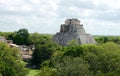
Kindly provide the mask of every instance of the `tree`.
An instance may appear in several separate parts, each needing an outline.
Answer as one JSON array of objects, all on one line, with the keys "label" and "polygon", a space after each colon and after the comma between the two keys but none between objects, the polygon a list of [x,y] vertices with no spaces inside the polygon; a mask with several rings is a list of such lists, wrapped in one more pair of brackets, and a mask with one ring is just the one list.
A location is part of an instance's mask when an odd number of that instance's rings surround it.
[{"label": "tree", "polygon": [[68,56],[77,57],[83,55],[84,50],[83,49],[81,46],[67,46],[69,47],[65,47],[63,56]]},{"label": "tree", "polygon": [[0,75],[5,76],[25,76],[27,74],[27,70],[25,69],[20,61],[19,55],[17,51],[18,51],[18,49],[12,48],[10,48],[7,44],[3,43],[0,43]]},{"label": "tree", "polygon": [[56,74],[54,75],[57,76],[90,76],[89,65],[90,64],[86,64],[88,63],[81,58],[79,57],[72,58],[74,57],[67,56],[65,57],[64,57],[62,61],[60,63],[56,64],[56,68],[58,68],[58,70]]},{"label": "tree", "polygon": [[[66,47],[65,49],[65,53],[64,51],[63,57],[68,56],[75,57],[79,57],[83,59],[85,61],[90,65],[89,67],[89,71],[92,72],[92,76],[119,76],[120,72],[120,68],[119,70],[120,66],[120,45],[116,44],[112,42],[107,42],[109,43],[102,44],[101,46],[95,45],[86,45],[76,46]],[[72,62],[71,64],[73,64]],[[64,65],[63,67],[65,67]]]},{"label": "tree", "polygon": [[120,63],[119,65],[120,61],[120,46],[114,43],[108,42],[110,43],[106,43],[101,46],[94,45],[90,46],[92,45],[84,46],[85,55],[84,53],[84,57],[87,62],[88,60],[88,62],[90,65],[90,66],[89,70],[92,71],[95,76],[118,76],[120,73],[120,68],[119,70],[120,66]]},{"label": "tree", "polygon": [[27,29],[21,29],[16,32],[15,33],[15,37],[13,41],[14,41],[14,43],[21,45],[23,44],[28,45],[28,42],[29,34]]},{"label": "tree", "polygon": [[43,45],[49,43],[53,43],[53,41],[51,37],[51,35],[45,35],[37,33],[32,33],[31,35],[30,33],[29,39],[29,43],[32,44],[36,45],[39,44]]},{"label": "tree", "polygon": [[52,55],[55,50],[54,46],[53,48],[50,44],[46,45],[37,45],[34,51],[32,60],[32,64],[37,66],[36,67],[36,68],[40,68],[40,64],[44,61],[50,59]]},{"label": "tree", "polygon": [[29,43],[32,44],[36,45],[40,43],[39,42],[43,39],[41,39],[41,35],[37,33],[32,33],[34,34],[30,34],[29,39]]}]

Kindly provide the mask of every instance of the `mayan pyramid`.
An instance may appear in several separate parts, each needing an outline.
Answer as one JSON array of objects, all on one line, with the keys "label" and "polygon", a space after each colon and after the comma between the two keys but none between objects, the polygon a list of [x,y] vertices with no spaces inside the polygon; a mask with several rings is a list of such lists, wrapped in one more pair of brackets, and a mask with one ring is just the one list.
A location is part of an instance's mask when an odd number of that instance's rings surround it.
[{"label": "mayan pyramid", "polygon": [[65,46],[63,45],[67,45],[69,41],[74,40],[78,42],[80,44],[96,44],[96,42],[93,37],[89,34],[86,33],[84,29],[83,25],[81,25],[79,20],[74,18],[70,19],[66,19],[65,24],[62,24],[60,28],[60,32],[57,33],[54,37],[54,41],[59,44]]}]

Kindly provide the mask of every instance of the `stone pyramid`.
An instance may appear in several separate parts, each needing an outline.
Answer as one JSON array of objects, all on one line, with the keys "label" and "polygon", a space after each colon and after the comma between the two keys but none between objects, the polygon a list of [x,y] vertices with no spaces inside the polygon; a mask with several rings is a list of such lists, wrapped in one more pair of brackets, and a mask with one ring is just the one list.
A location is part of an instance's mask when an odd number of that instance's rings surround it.
[{"label": "stone pyramid", "polygon": [[74,18],[70,19],[66,19],[65,24],[62,24],[60,28],[60,32],[59,32],[55,35],[53,39],[54,39],[55,42],[59,44],[65,46],[63,45],[67,45],[69,41],[74,40],[78,42],[80,44],[96,44],[96,42],[93,37],[89,34],[86,33],[84,29],[83,25],[81,25],[79,20]]}]

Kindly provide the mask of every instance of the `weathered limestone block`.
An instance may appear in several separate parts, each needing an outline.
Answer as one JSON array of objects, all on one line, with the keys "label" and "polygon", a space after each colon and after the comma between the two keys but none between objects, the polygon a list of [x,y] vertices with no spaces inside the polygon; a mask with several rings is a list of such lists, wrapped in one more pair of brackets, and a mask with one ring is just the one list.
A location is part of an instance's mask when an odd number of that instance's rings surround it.
[{"label": "weathered limestone block", "polygon": [[71,19],[66,19],[65,24],[62,24],[60,30],[61,31],[54,36],[54,41],[59,44],[62,45],[67,45],[69,41],[74,40],[75,40],[80,44],[96,44],[96,41],[94,39],[91,35],[86,33],[84,29],[83,25],[81,25],[79,20],[77,19],[73,19],[75,18]]},{"label": "weathered limestone block", "polygon": [[7,42],[6,38],[2,36],[0,36],[0,42]]}]

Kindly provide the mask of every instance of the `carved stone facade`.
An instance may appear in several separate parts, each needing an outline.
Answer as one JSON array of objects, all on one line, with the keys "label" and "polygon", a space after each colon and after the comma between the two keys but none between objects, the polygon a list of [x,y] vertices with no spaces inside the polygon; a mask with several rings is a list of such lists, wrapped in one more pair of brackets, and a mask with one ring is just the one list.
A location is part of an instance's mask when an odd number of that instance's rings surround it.
[{"label": "carved stone facade", "polygon": [[68,44],[68,42],[72,40],[76,40],[79,44],[96,44],[96,42],[91,35],[86,33],[84,29],[83,25],[81,25],[79,20],[74,18],[70,19],[66,19],[65,24],[62,24],[60,28],[60,32],[57,33],[54,37],[54,41],[61,45],[63,45],[63,46]]}]

